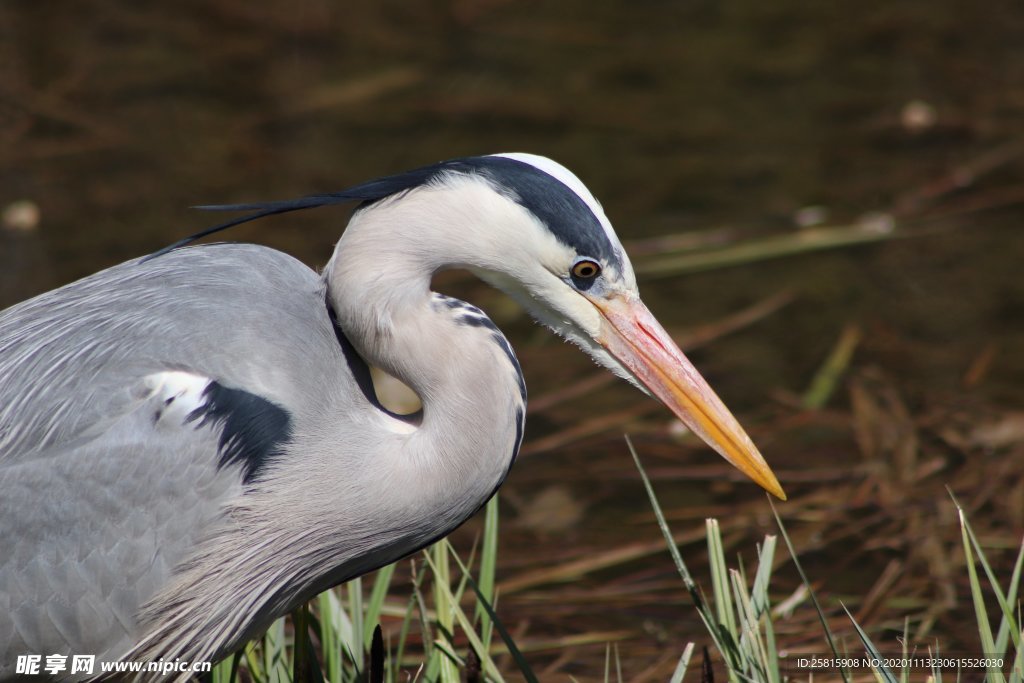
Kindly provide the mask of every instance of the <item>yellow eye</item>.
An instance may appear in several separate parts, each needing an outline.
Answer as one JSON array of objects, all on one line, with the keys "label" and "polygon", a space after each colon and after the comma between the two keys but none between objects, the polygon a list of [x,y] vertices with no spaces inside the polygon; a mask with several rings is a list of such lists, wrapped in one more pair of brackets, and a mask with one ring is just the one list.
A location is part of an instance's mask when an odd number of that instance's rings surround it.
[{"label": "yellow eye", "polygon": [[591,260],[584,259],[579,261],[572,266],[571,272],[574,277],[589,280],[594,278],[600,274],[601,269],[599,264]]}]

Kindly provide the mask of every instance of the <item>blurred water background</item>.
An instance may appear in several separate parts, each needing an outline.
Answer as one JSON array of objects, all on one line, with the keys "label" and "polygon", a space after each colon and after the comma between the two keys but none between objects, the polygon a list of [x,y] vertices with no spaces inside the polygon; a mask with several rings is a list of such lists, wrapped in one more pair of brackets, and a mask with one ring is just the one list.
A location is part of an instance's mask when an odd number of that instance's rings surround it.
[{"label": "blurred water background", "polygon": [[[602,202],[638,266],[644,298],[759,442],[793,499],[779,508],[832,609],[840,598],[883,636],[911,614],[915,636],[970,650],[971,629],[959,626],[968,605],[955,556],[958,530],[944,486],[950,485],[973,511],[975,524],[995,548],[1016,546],[1024,527],[1024,8],[1011,0],[870,0],[855,5],[801,1],[510,2],[506,0],[353,3],[216,0],[156,4],[109,0],[6,0],[0,10],[0,306],[9,304],[172,242],[215,221],[190,205],[283,198],[323,191],[445,158],[508,150],[550,155],[576,172]],[[601,669],[607,639],[620,644],[632,680],[664,680],[666,656],[701,634],[654,527],[620,434],[632,432],[678,529],[701,531],[703,516],[719,515],[731,551],[752,554],[754,541],[775,528],[764,497],[705,449],[674,431],[667,414],[628,386],[603,382],[588,359],[540,331],[499,294],[455,273],[438,285],[489,310],[520,354],[533,401],[524,452],[505,488],[501,611],[544,670],[586,680]],[[348,214],[327,209],[244,225],[225,238],[270,244],[318,268],[326,262]],[[796,650],[823,651],[808,614],[797,613],[782,634]],[[837,344],[851,353],[817,399],[808,401],[808,387]],[[719,251],[753,244],[743,265],[711,268]],[[845,236],[859,243],[803,253],[798,244]],[[683,546],[698,567],[702,546]],[[468,547],[474,523],[455,536]],[[799,582],[780,583],[780,599]]]}]

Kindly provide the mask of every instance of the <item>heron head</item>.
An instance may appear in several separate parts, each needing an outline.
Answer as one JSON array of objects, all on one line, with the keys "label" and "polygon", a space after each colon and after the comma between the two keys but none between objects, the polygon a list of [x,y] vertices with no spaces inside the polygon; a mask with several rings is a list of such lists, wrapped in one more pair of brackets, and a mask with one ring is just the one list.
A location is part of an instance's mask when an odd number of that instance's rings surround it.
[{"label": "heron head", "polygon": [[537,319],[588,353],[595,361],[662,401],[680,420],[732,464],[772,494],[784,499],[783,489],[748,435],[640,299],[633,268],[602,208],[578,178],[562,166],[546,158],[524,154],[506,154],[491,158],[516,161],[522,168],[510,167],[511,174],[491,172],[491,182],[524,210],[532,226],[521,232],[515,245],[507,244],[499,265],[476,269],[481,277],[511,294]]},{"label": "heron head", "polygon": [[[534,317],[587,352],[597,362],[659,399],[686,425],[738,469],[775,496],[786,498],[777,480],[748,435],[640,299],[632,266],[601,206],[574,173],[548,158],[527,154],[504,154],[450,160],[352,186],[342,191],[274,202],[204,207],[208,209],[252,212],[204,231],[154,254],[150,259],[207,234],[262,217],[309,208],[359,201],[361,206],[335,251],[335,259],[343,251],[351,268],[366,271],[378,270],[379,241],[389,234],[395,243],[389,251],[392,267],[401,262],[410,271],[422,270],[424,292],[432,273],[442,268],[464,266],[517,299]],[[366,259],[350,237],[356,224],[368,229],[354,232],[369,236],[361,243],[370,250]],[[348,277],[346,269],[333,269],[334,257],[324,272]],[[390,285],[391,281],[369,276],[360,280]],[[407,286],[391,293],[396,296],[418,291]]]}]

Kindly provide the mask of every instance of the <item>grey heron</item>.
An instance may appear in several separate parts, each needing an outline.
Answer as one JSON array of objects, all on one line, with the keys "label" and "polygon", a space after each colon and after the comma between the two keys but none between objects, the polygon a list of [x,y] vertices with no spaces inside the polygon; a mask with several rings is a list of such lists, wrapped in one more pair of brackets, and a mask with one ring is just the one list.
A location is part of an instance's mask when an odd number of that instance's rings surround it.
[{"label": "grey heron", "polygon": [[[656,397],[722,456],[770,492],[784,498],[780,485],[749,437],[640,300],[632,267],[601,206],[573,173],[547,158],[521,153],[454,159],[327,194],[280,202],[220,207],[255,212],[220,227],[271,214],[344,202],[359,202],[321,275],[279,251],[248,244],[221,243],[179,248],[123,263],[0,312],[0,679],[9,678],[17,653],[94,653],[103,660],[217,660],[260,633],[272,620],[326,589],[407,555],[453,530],[485,503],[505,479],[523,438],[526,390],[515,354],[501,332],[478,307],[431,291],[432,276],[443,269],[464,268],[514,297],[539,321],[587,352],[595,361]],[[379,368],[417,392],[423,408],[412,416],[390,412],[376,399],[369,368]]]}]

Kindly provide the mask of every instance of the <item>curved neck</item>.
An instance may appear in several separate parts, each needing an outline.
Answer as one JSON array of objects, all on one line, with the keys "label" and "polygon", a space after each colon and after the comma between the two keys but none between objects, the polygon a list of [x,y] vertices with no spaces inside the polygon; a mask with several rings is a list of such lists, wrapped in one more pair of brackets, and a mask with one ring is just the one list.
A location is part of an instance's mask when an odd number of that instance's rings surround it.
[{"label": "curved neck", "polygon": [[[440,269],[474,265],[459,257],[466,239],[453,234],[453,226],[484,220],[486,216],[447,215],[435,197],[429,198],[431,211],[416,211],[414,196],[393,204],[384,203],[356,212],[324,273],[329,298],[340,323],[356,351],[367,361],[403,381],[420,396],[423,406],[422,424],[388,435],[397,441],[394,448],[383,449],[379,457],[396,458],[387,471],[416,489],[416,520],[430,520],[418,533],[440,535],[454,528],[486,501],[505,476],[519,446],[525,412],[525,391],[518,365],[505,338],[481,311],[430,291],[431,277]],[[433,507],[432,514],[423,514],[426,505]]]},{"label": "curved neck", "polygon": [[[188,569],[207,589],[193,595],[218,595],[217,609],[194,609],[205,629],[220,624],[220,641],[188,658],[205,660],[230,651],[267,626],[270,619],[326,588],[396,560],[450,532],[488,500],[506,474],[519,445],[525,413],[525,392],[512,350],[495,326],[478,309],[430,292],[432,274],[447,267],[468,266],[494,271],[493,264],[472,261],[473,253],[502,253],[502,249],[484,249],[473,240],[515,239],[514,229],[506,229],[510,203],[485,187],[474,201],[448,202],[444,191],[417,190],[395,202],[383,201],[355,213],[324,272],[328,301],[350,344],[368,364],[379,367],[414,389],[422,399],[423,415],[418,428],[387,415],[346,382],[332,395],[316,394],[318,401],[301,415],[316,414],[285,448],[303,465],[279,470],[272,486],[257,483],[231,509],[230,553],[215,544]],[[237,619],[237,595],[249,596],[244,613],[256,615],[250,623]],[[174,625],[184,637],[201,631],[191,620]],[[268,546],[287,562],[267,565]],[[305,505],[296,510],[294,492],[304,491]],[[481,229],[498,225],[499,235]]]}]

